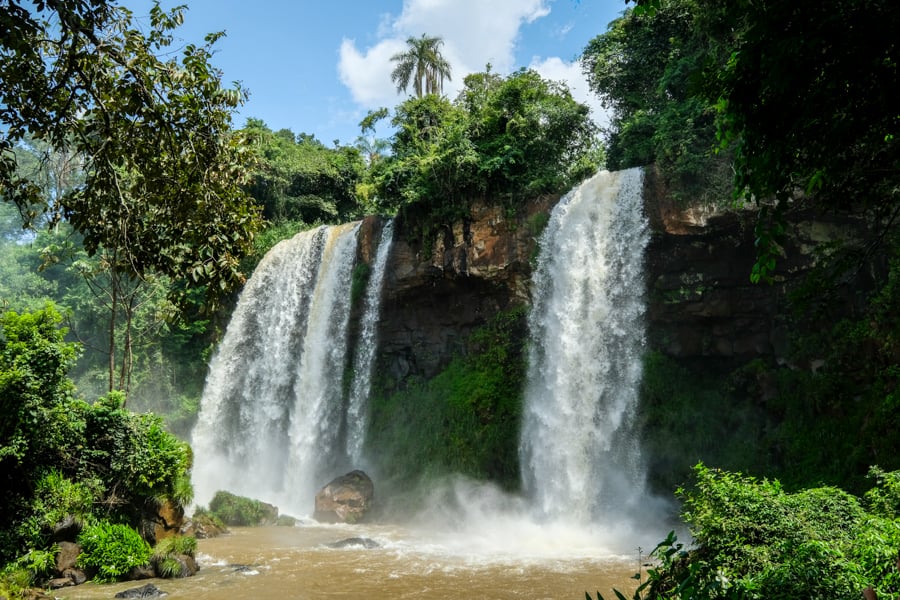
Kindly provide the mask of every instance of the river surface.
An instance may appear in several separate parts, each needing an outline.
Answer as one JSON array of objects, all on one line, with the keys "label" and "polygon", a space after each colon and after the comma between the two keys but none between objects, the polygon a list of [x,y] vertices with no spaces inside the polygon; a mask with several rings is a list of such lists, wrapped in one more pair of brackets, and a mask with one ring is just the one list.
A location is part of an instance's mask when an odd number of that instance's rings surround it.
[{"label": "river surface", "polygon": [[[510,545],[508,540],[463,539],[390,525],[333,525],[307,524],[291,527],[233,528],[229,535],[199,541],[197,557],[201,568],[197,576],[175,580],[149,579],[171,599],[188,598],[196,600],[358,598],[370,600],[409,598],[524,599],[583,599],[586,591],[614,599],[613,586],[630,596],[637,583],[630,577],[637,571],[638,557],[609,554],[591,556],[598,550],[579,546],[563,533],[557,539],[533,538],[527,527],[518,531],[523,537]],[[148,581],[102,584],[90,583],[55,591],[55,596],[72,600],[113,598],[116,593],[148,583]],[[375,549],[358,546],[331,548],[329,544],[349,538],[368,538],[380,544]]]}]

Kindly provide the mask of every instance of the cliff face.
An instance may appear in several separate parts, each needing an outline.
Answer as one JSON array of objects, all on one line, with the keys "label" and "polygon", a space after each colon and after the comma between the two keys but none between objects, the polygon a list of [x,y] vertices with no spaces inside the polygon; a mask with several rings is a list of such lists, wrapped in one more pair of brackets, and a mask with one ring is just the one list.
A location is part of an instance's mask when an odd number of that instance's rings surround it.
[{"label": "cliff face", "polygon": [[502,207],[478,205],[473,208],[470,219],[456,223],[441,233],[431,249],[410,241],[402,223],[397,229],[393,247],[386,269],[379,331],[380,349],[380,377],[387,378],[388,387],[401,386],[410,377],[431,378],[457,354],[464,351],[464,342],[473,330],[483,325],[500,312],[521,306],[528,302],[531,260],[536,251],[538,231],[533,222],[549,212],[559,197],[544,197],[531,202],[517,215],[509,215]]},{"label": "cliff face", "polygon": [[[867,224],[860,218],[817,213],[809,208],[792,210],[786,217],[785,235],[781,240],[782,255],[778,261],[773,282],[753,284],[750,280],[751,270],[756,260],[755,231],[757,208],[719,210],[709,207],[678,208],[666,193],[651,170],[645,181],[645,206],[653,233],[646,255],[646,275],[648,310],[648,340],[651,348],[696,367],[729,370],[757,358],[768,358],[784,365],[789,359],[789,331],[796,326],[790,296],[821,257],[817,254],[830,242],[865,239]],[[837,307],[838,312],[853,310],[852,290],[872,284],[864,272],[853,281],[844,283],[844,306]]]},{"label": "cliff face", "polygon": [[[775,284],[751,284],[749,276],[755,257],[755,210],[718,211],[701,207],[680,208],[671,200],[651,169],[645,178],[645,207],[653,234],[646,255],[647,336],[649,348],[701,369],[728,370],[761,356],[785,362],[788,350],[788,294],[815,262],[814,248],[833,238],[863,236],[864,222],[823,217],[806,210],[789,215],[788,233]],[[410,242],[402,224],[397,227],[393,250],[387,267],[381,316],[379,374],[388,388],[401,386],[411,377],[428,379],[441,370],[455,354],[464,351],[465,338],[499,312],[527,304],[532,263],[542,222],[559,198],[550,196],[530,203],[520,215],[510,216],[500,207],[476,206],[468,219],[442,232],[431,250]],[[368,261],[378,223],[370,220],[364,226],[362,258]]]}]

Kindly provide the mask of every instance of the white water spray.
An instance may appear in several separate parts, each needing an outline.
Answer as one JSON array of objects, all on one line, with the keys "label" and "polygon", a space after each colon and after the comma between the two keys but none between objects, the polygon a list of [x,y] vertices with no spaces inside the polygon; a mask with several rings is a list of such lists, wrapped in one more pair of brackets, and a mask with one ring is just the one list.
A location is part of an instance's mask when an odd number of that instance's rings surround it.
[{"label": "white water spray", "polygon": [[262,260],[245,287],[217,353],[212,359],[192,440],[196,460],[193,472],[197,503],[207,503],[218,489],[278,503],[283,512],[306,513],[316,478],[332,464],[338,451],[331,436],[340,429],[340,383],[346,349],[349,287],[358,223],[338,228],[322,227],[301,233],[276,245]]},{"label": "white water spray", "polygon": [[354,467],[366,467],[363,455],[367,418],[367,404],[377,346],[377,327],[380,315],[381,295],[386,267],[393,241],[393,220],[389,220],[384,225],[366,289],[364,308],[354,360],[354,376],[351,384],[347,414],[347,453]]},{"label": "white water spray", "polygon": [[609,522],[620,517],[619,508],[632,503],[643,494],[643,476],[637,444],[630,431],[641,376],[644,339],[642,261],[649,234],[641,203],[642,173],[638,168],[620,172],[600,172],[569,193],[555,208],[540,242],[541,250],[533,282],[533,304],[529,317],[531,344],[520,449],[524,490],[541,518],[586,523]]}]

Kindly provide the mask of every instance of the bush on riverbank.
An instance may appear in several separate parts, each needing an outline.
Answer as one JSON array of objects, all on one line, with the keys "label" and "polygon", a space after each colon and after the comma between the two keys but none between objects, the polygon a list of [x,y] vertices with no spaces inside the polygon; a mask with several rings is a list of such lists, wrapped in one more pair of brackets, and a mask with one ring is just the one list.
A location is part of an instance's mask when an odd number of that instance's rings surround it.
[{"label": "bush on riverbank", "polygon": [[0,564],[7,565],[3,586],[14,596],[29,585],[45,582],[58,549],[57,542],[73,542],[81,532],[85,567],[95,567],[101,579],[117,578],[127,571],[125,567],[147,562],[149,547],[137,531],[143,531],[152,542],[152,525],[157,507],[165,500],[177,505],[193,496],[187,474],[191,464],[190,448],[165,430],[160,418],[151,414],[134,414],[124,408],[124,395],[114,391],[90,404],[76,396],[75,388],[67,375],[78,354],[78,345],[64,341],[65,330],[60,327],[62,317],[51,304],[32,313],[8,312],[0,317],[0,459],[0,483],[5,491],[0,497],[0,512],[5,518],[0,527]]},{"label": "bush on riverbank", "polygon": [[740,474],[708,468],[701,463],[694,468],[695,486],[678,492],[684,502],[682,515],[694,539],[694,546],[687,550],[672,534],[652,552],[660,564],[649,571],[650,579],[635,593],[635,598],[659,599],[686,598],[828,598],[832,600],[858,600],[870,585],[880,598],[895,598],[900,592],[900,574],[897,565],[900,542],[900,472],[870,471],[876,485],[862,499],[833,487],[811,488],[788,494],[777,480],[760,480]]}]

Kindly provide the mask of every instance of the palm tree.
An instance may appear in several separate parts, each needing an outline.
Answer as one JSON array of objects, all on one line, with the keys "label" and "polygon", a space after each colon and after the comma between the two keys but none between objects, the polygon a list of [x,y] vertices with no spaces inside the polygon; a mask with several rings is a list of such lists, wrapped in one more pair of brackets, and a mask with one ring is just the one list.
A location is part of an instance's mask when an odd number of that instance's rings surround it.
[{"label": "palm tree", "polygon": [[398,63],[391,75],[392,81],[396,83],[398,92],[405,91],[412,81],[416,96],[421,98],[425,94],[438,94],[442,93],[444,79],[451,80],[449,63],[439,52],[444,40],[440,37],[432,37],[422,34],[421,38],[409,37],[406,41],[408,49],[392,56],[391,60]]}]

